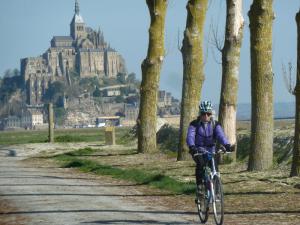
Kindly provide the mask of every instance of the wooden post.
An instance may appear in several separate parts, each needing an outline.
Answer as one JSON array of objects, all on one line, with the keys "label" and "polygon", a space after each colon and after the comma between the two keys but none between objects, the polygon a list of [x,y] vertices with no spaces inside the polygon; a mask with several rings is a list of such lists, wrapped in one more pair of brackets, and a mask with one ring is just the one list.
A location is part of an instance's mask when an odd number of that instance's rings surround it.
[{"label": "wooden post", "polygon": [[105,144],[108,145],[115,145],[115,127],[113,126],[108,126],[110,127],[106,127],[105,130]]},{"label": "wooden post", "polygon": [[51,143],[55,142],[54,141],[54,123],[53,108],[53,104],[51,103],[49,103],[48,108],[48,122],[49,132],[48,141]]}]

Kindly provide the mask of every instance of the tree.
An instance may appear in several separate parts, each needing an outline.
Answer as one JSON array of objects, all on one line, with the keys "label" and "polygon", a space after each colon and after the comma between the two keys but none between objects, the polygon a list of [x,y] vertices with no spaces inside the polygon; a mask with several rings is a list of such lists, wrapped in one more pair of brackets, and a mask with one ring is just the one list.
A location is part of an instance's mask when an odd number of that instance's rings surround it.
[{"label": "tree", "polygon": [[136,74],[135,73],[132,73],[128,74],[128,76],[126,81],[128,82],[126,83],[134,83],[136,80]]},{"label": "tree", "polygon": [[156,132],[157,110],[157,95],[159,84],[160,72],[165,53],[164,46],[164,37],[165,19],[167,7],[167,0],[146,0],[151,19],[149,31],[149,40],[147,56],[142,63],[141,67],[142,69],[142,81],[140,89],[140,94],[141,98],[139,114],[137,123],[138,127],[138,152],[143,153],[145,152],[156,151]]},{"label": "tree", "polygon": [[187,150],[186,141],[187,129],[189,124],[191,120],[196,118],[198,113],[198,108],[202,86],[204,80],[203,63],[203,47],[202,47],[204,28],[204,24],[207,7],[207,0],[189,0],[186,7],[187,11],[187,16],[186,27],[184,32],[184,36],[183,43],[181,50],[183,61],[183,80],[182,93],[181,112],[178,153],[177,160],[183,160],[186,158]]},{"label": "tree", "polygon": [[[2,80],[1,82],[0,89],[0,103],[5,104],[5,102],[9,100],[9,99],[14,93],[20,89],[23,89],[23,80],[21,76],[17,75],[15,77],[14,72],[13,73],[11,70],[7,70],[5,74],[6,74]],[[12,72],[7,72],[8,71],[10,71]]]},{"label": "tree", "polygon": [[97,86],[95,90],[93,93],[93,97],[101,97],[101,92]]},{"label": "tree", "polygon": [[121,84],[125,84],[126,82],[126,74],[124,73],[118,73],[117,76],[117,81]]},{"label": "tree", "polygon": [[115,98],[115,102],[118,103],[123,103],[125,101],[124,97],[120,96],[118,96]]},{"label": "tree", "polygon": [[300,8],[297,14],[296,13],[297,33],[298,33],[297,38],[297,65],[296,86],[294,90],[294,91],[296,98],[296,111],[295,109],[296,114],[295,119],[295,128],[294,141],[293,158],[291,171],[290,176],[300,176]]},{"label": "tree", "polygon": [[51,83],[45,93],[43,97],[43,101],[47,103],[52,102],[59,104],[60,100],[61,97],[64,96],[64,95],[66,88],[64,83],[60,81],[56,81],[52,83]]},{"label": "tree", "polygon": [[[223,48],[221,51],[222,53],[222,82],[220,98],[219,113],[219,121],[222,126],[227,137],[230,143],[236,143],[236,122],[237,102],[239,69],[240,59],[240,51],[242,42],[243,34],[243,29],[244,21],[242,13],[242,0],[227,0],[227,11],[225,34],[225,40]],[[237,154],[231,154],[234,162]]]},{"label": "tree", "polygon": [[273,154],[273,83],[272,60],[272,25],[274,17],[272,6],[273,0],[254,0],[248,15],[250,20],[251,68],[251,94],[252,106],[251,129],[251,147],[248,166],[248,171],[259,171],[268,169],[272,166]]}]

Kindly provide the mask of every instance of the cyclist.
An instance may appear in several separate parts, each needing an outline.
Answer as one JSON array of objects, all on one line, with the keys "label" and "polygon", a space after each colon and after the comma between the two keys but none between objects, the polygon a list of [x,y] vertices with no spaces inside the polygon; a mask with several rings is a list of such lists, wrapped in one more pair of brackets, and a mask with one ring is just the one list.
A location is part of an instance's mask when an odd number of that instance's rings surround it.
[{"label": "cyclist", "polygon": [[[197,119],[191,122],[188,128],[186,142],[189,148],[189,153],[193,156],[195,153],[200,152],[205,150],[209,152],[214,152],[215,150],[216,140],[225,147],[226,151],[231,152],[231,146],[224,133],[222,128],[220,124],[213,120],[212,113],[213,110],[211,101],[202,101],[199,107],[200,114]],[[211,162],[211,155],[207,154],[203,154],[201,160],[196,162],[196,167],[195,172],[197,185],[202,184],[202,180],[204,176],[204,172],[203,168],[205,164]]]}]

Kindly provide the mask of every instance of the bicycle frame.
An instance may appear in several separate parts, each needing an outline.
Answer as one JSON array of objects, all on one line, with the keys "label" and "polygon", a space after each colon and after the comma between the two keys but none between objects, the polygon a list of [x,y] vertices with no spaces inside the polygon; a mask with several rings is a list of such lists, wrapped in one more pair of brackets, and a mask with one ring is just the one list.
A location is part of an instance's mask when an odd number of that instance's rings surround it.
[{"label": "bicycle frame", "polygon": [[[199,214],[201,222],[204,223],[207,221],[208,215],[209,205],[212,204],[214,213],[215,220],[217,225],[219,225],[223,224],[223,217],[224,213],[223,208],[223,194],[222,185],[220,177],[220,174],[216,169],[215,155],[222,152],[225,153],[223,149],[221,149],[216,153],[214,152],[202,151],[202,153],[197,153],[193,156],[196,157],[201,156],[201,157],[205,154],[210,154],[211,156],[210,165],[206,164],[204,166],[205,178],[204,176],[205,193],[206,197],[205,204],[207,208],[206,213],[206,217],[202,216],[201,218],[200,214]],[[219,215],[218,211],[220,205],[221,209],[221,213]],[[196,158],[196,163],[198,162],[199,163],[200,158]],[[216,187],[214,187],[214,186],[216,182]],[[220,191],[216,192],[216,189]],[[198,212],[199,210],[199,205],[198,207]],[[210,169],[207,168],[209,167]]]}]

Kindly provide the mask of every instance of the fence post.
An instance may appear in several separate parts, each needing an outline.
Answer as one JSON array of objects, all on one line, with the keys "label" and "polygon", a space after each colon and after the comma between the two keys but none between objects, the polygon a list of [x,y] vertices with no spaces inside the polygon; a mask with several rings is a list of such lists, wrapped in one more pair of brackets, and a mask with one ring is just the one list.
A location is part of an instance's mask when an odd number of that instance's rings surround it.
[{"label": "fence post", "polygon": [[108,126],[110,127],[106,127],[105,130],[105,144],[108,145],[115,145],[115,127],[113,126]]},{"label": "fence post", "polygon": [[48,141],[51,143],[55,142],[54,141],[54,121],[53,108],[53,104],[51,103],[49,103],[48,108],[48,122],[49,132]]}]

